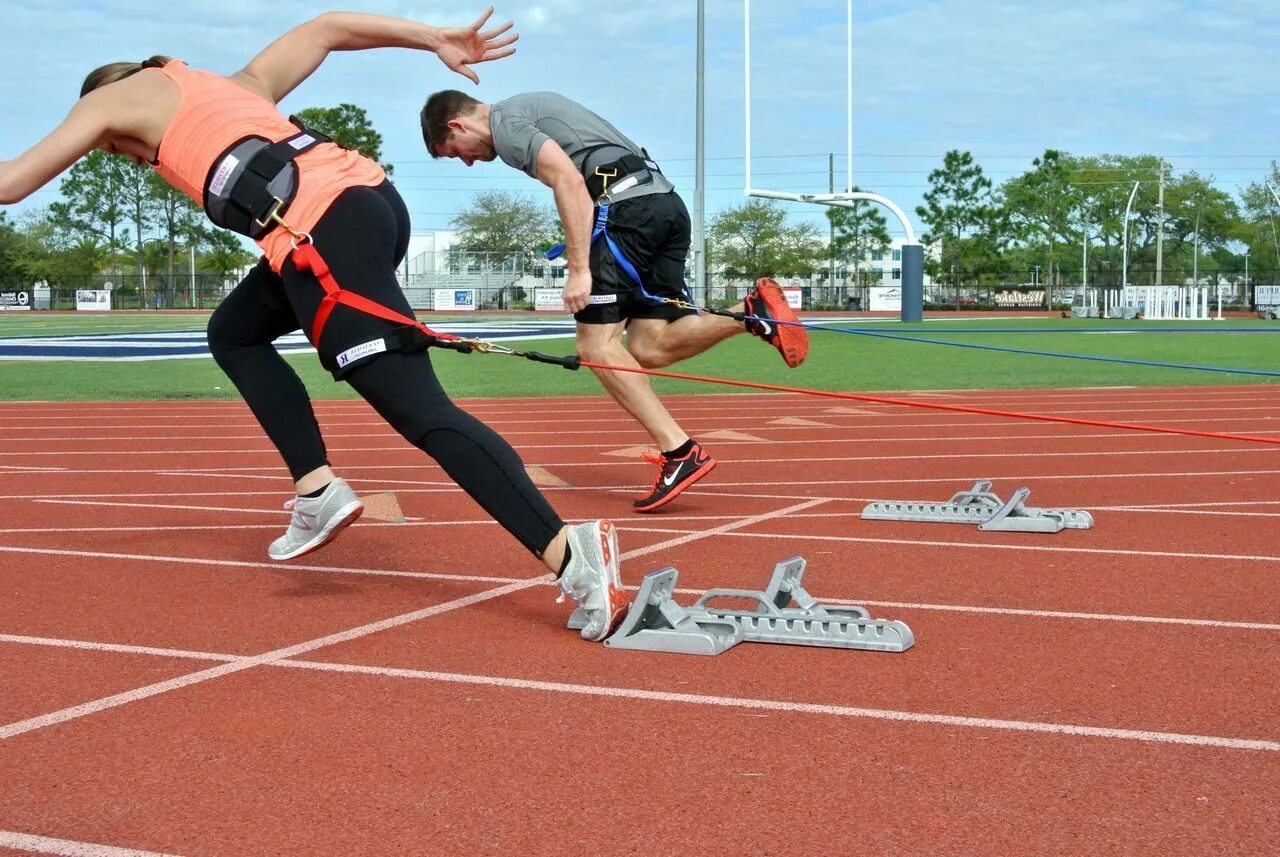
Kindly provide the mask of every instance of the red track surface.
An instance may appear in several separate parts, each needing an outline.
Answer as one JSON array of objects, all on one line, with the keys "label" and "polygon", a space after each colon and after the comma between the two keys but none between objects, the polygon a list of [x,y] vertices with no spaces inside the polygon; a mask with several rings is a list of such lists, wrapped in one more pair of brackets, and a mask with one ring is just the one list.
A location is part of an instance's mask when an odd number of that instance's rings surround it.
[{"label": "red track surface", "polygon": [[[468,406],[567,487],[546,490],[566,519],[610,514],[621,525],[625,580],[674,564],[683,588],[763,587],[775,561],[801,554],[810,561],[805,585],[820,598],[849,600],[912,625],[918,644],[902,655],[743,644],[716,659],[620,652],[579,641],[532,560],[429,462],[358,402],[319,404],[334,463],[361,492],[398,491],[408,525],[362,521],[322,551],[285,565],[269,563],[264,546],[284,527],[290,486],[276,455],[239,403],[4,404],[0,424],[0,854],[350,855],[524,853],[1275,854],[1280,828],[1280,556],[1280,448],[1204,438],[1152,435],[779,395],[671,397],[672,411],[722,462],[716,473],[655,516],[629,515],[630,499],[652,476],[639,459],[606,454],[645,442],[636,426],[606,399],[474,401]],[[1277,436],[1280,387],[914,393],[932,401]],[[1032,505],[1091,509],[1097,528],[1050,535],[986,533],[965,526],[861,521],[857,514],[869,499],[942,499],[984,477],[1002,494],[1029,486]]]}]

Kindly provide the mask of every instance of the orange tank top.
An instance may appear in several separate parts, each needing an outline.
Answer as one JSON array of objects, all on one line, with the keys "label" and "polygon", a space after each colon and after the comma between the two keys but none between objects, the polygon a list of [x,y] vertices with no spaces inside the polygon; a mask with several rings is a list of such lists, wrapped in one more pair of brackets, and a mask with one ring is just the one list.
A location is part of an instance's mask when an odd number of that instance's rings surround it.
[{"label": "orange tank top", "polygon": [[[160,144],[154,169],[168,182],[203,206],[205,180],[214,161],[230,147],[248,135],[279,141],[299,132],[272,102],[217,74],[191,69],[183,62],[174,60],[159,69],[180,88],[181,102]],[[313,228],[334,200],[349,187],[380,185],[385,179],[383,168],[364,156],[331,143],[322,143],[295,158],[299,173],[298,189],[285,217],[292,228],[304,232]],[[273,269],[278,272],[291,250],[291,235],[278,227],[257,240]]]}]

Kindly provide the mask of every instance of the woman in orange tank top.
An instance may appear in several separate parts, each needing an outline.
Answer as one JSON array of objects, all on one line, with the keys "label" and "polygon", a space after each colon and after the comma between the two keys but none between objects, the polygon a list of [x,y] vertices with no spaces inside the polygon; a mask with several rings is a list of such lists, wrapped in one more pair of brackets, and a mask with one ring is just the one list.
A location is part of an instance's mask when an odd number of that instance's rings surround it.
[{"label": "woman in orange tank top", "polygon": [[[618,576],[618,550],[612,524],[602,520],[567,527],[530,480],[518,455],[503,438],[452,403],[441,387],[395,274],[408,245],[409,219],[403,202],[376,163],[291,123],[275,105],[315,71],[331,52],[397,46],[432,51],[449,68],[478,83],[469,65],[509,56],[516,37],[509,23],[484,31],[491,9],[470,26],[444,29],[398,19],[354,13],[325,13],[276,39],[239,72],[227,77],[196,70],[168,57],[103,66],[89,75],[69,116],[41,142],[12,161],[0,161],[0,204],[15,203],[41,187],[94,148],[132,157],[204,206],[213,221],[255,238],[265,256],[210,317],[208,335],[211,353],[236,386],[287,464],[296,490],[290,527],[267,551],[273,560],[288,560],[322,547],[362,513],[362,503],[330,466],[310,400],[300,380],[271,344],[276,338],[300,328],[311,333],[323,366],[358,391],[402,436],[437,460],[455,482],[558,576],[559,587],[588,612],[583,638],[601,641],[620,622],[628,604]],[[321,304],[329,287],[305,252],[321,257],[342,289],[384,313]]]}]

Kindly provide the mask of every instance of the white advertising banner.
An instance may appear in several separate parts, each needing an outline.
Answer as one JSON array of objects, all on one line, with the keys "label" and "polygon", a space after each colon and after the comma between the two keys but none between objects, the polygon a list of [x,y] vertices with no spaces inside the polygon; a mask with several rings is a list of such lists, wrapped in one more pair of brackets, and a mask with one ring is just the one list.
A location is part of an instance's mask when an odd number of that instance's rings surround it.
[{"label": "white advertising banner", "polygon": [[786,297],[790,307],[797,310],[801,309],[803,304],[803,290],[799,287],[783,287],[782,290]]},{"label": "white advertising banner", "polygon": [[564,311],[563,296],[563,289],[543,288],[534,288],[534,311]]},{"label": "white advertising banner", "polygon": [[104,290],[76,290],[76,311],[109,311],[111,307],[110,291]]},{"label": "white advertising banner", "polygon": [[433,309],[438,311],[442,310],[451,311],[470,311],[476,309],[476,295],[474,289],[434,289],[433,294]]},{"label": "white advertising banner", "polygon": [[1261,307],[1266,306],[1276,306],[1280,305],[1280,285],[1260,285],[1255,287],[1255,306]]},{"label": "white advertising banner", "polygon": [[869,292],[869,311],[901,311],[902,296],[900,287],[870,287]]}]

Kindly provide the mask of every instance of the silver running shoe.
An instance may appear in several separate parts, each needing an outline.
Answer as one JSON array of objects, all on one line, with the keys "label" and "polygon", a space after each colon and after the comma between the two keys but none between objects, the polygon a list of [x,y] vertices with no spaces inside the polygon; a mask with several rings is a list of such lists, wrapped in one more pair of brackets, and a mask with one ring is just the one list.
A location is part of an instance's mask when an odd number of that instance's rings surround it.
[{"label": "silver running shoe", "polygon": [[558,580],[562,593],[574,599],[587,613],[588,623],[580,632],[585,640],[600,641],[609,636],[623,619],[629,607],[630,599],[623,589],[620,579],[618,560],[619,555],[615,528],[611,521],[597,520],[569,527],[568,540],[571,556],[568,567]]},{"label": "silver running shoe", "polygon": [[317,498],[297,497],[292,502],[293,515],[288,529],[285,534],[271,543],[267,552],[272,560],[281,561],[288,560],[316,550],[337,536],[340,531],[360,517],[363,511],[363,505],[343,478],[335,478]]}]

